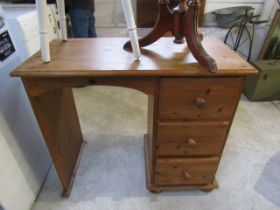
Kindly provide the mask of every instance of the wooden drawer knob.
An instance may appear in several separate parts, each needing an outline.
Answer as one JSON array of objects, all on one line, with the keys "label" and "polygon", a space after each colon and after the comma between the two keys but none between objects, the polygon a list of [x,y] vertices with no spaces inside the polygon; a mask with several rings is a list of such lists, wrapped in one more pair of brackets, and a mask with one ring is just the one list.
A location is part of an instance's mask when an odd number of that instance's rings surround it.
[{"label": "wooden drawer knob", "polygon": [[204,99],[200,97],[196,97],[194,100],[194,102],[193,102],[195,106],[197,106],[199,108],[205,105],[206,103],[205,99]]},{"label": "wooden drawer knob", "polygon": [[194,147],[198,144],[197,143],[194,139],[190,138],[188,140],[188,146],[190,147]]},{"label": "wooden drawer knob", "polygon": [[184,175],[183,173],[185,179],[188,180],[192,179],[191,178],[191,175],[186,171],[184,171]]}]

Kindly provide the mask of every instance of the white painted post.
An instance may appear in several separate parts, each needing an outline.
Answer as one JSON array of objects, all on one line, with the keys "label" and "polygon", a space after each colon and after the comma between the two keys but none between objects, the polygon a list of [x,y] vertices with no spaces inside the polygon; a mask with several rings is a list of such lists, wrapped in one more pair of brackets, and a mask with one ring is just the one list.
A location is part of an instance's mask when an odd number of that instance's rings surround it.
[{"label": "white painted post", "polygon": [[46,63],[50,62],[50,56],[49,39],[48,32],[49,26],[48,28],[47,13],[47,5],[46,0],[36,0],[36,4],[38,20],[39,24],[40,42],[42,58],[43,62]]},{"label": "white painted post", "polygon": [[136,59],[138,60],[141,55],[141,53],[139,45],[137,33],[135,21],[132,7],[131,0],[122,0],[122,2],[123,12],[126,20],[127,28],[130,38],[133,52]]},{"label": "white painted post", "polygon": [[63,0],[58,0],[57,2],[58,12],[60,27],[60,33],[61,37],[60,38],[64,41],[68,40],[67,39],[67,28],[66,23],[65,6],[65,1]]}]

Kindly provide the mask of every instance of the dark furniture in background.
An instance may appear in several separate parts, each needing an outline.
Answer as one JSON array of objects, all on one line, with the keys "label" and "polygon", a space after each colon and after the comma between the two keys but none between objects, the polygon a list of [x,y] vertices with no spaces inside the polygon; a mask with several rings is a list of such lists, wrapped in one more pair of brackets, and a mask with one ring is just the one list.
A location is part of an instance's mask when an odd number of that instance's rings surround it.
[{"label": "dark furniture in background", "polygon": [[[158,4],[158,0],[137,0],[137,11],[136,9],[137,17],[137,27],[142,28],[148,28],[153,27],[157,18],[159,8]],[[201,6],[199,14],[199,26],[202,26],[203,19],[206,0],[200,0]],[[178,1],[176,0],[171,0],[170,3],[170,5],[171,7],[175,7],[178,3]]]},{"label": "dark furniture in background", "polygon": [[[186,43],[190,51],[201,66],[205,67],[208,71],[213,72],[217,72],[217,66],[215,61],[206,51],[201,44],[201,42],[203,39],[203,35],[198,33],[198,21],[199,13],[201,5],[199,0],[178,0],[179,4],[174,8],[170,9],[170,2],[166,0],[159,0],[158,2],[159,8],[158,17],[153,29],[145,36],[139,39],[139,43],[140,47],[144,47],[149,45],[159,40],[159,39],[167,34],[172,34],[174,37],[174,44],[182,44]],[[131,44],[132,43],[128,42],[124,45],[124,49],[131,50]]]}]

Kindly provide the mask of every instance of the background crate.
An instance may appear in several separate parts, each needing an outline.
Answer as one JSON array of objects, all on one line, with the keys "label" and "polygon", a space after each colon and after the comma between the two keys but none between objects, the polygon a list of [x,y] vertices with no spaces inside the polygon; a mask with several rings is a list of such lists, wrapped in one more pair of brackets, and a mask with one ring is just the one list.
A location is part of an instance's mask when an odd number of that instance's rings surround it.
[{"label": "background crate", "polygon": [[245,86],[244,93],[247,97],[249,99],[253,101],[263,101],[280,100],[280,61],[262,60],[258,60],[251,63],[258,69],[260,75],[249,76],[247,77]]}]

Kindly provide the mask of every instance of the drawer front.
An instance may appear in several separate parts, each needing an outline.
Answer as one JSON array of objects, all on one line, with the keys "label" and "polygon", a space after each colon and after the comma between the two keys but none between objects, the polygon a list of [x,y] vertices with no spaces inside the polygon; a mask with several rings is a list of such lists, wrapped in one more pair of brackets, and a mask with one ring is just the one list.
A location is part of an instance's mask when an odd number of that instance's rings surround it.
[{"label": "drawer front", "polygon": [[161,79],[160,88],[160,96],[159,115],[160,119],[216,119],[220,118],[225,119],[229,119],[234,111],[235,105],[240,95],[240,90],[243,80],[242,78],[176,78],[172,79]]},{"label": "drawer front", "polygon": [[172,159],[165,159],[157,159],[156,166],[156,172],[155,181],[156,185],[191,185],[208,184],[213,182],[218,163],[219,158],[211,158],[189,159],[178,158]]},{"label": "drawer front", "polygon": [[186,123],[161,123],[159,124],[157,144],[157,155],[160,156],[220,156],[224,145],[225,139],[229,126],[229,122],[192,122]]}]

